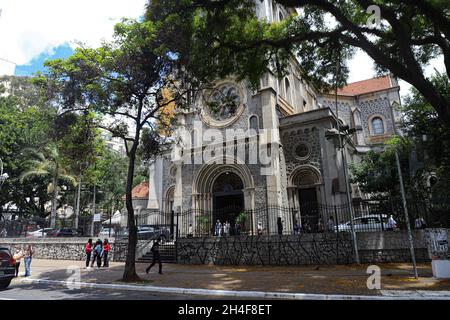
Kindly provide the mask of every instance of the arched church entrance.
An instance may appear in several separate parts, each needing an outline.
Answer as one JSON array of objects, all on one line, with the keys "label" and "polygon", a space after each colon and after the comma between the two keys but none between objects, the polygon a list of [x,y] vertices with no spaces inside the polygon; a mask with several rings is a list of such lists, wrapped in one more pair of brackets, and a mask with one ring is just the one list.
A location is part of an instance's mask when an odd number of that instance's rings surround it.
[{"label": "arched church entrance", "polygon": [[[249,169],[245,164],[233,163],[227,163],[225,164],[205,164],[196,175],[193,182],[192,203],[192,209],[195,215],[207,216],[212,230],[219,219],[221,223],[230,222],[230,234],[235,228],[236,219],[241,212],[254,209],[254,195],[255,191],[253,178]],[[193,217],[194,224],[196,222],[197,217]],[[248,223],[254,220],[252,216]]]},{"label": "arched church entrance", "polygon": [[290,207],[294,209],[294,222],[296,221],[304,228],[313,231],[319,227],[321,218],[319,206],[321,195],[321,189],[322,185],[320,172],[312,166],[305,165],[297,168],[291,175],[289,181],[288,193],[289,197]]},{"label": "arched church entrance", "polygon": [[244,184],[241,178],[236,174],[232,172],[224,172],[218,176],[214,182],[212,189],[213,197],[213,220],[215,223],[218,219],[222,223],[229,222],[232,228],[239,213],[243,211],[245,207],[244,194]]}]

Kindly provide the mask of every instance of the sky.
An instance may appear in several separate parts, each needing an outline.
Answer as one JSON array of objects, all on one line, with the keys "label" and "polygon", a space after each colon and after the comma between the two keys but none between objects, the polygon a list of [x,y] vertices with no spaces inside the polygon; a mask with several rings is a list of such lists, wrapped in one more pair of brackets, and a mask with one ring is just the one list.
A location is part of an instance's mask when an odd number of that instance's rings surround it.
[{"label": "sky", "polygon": [[[69,57],[76,45],[74,41],[80,41],[89,46],[98,46],[102,40],[111,39],[114,24],[124,17],[137,19],[142,17],[147,0],[79,0],[75,1],[65,0],[0,0],[0,75],[10,74],[21,75],[30,75],[37,71],[42,70],[45,59],[62,58]],[[370,57],[360,50],[350,62],[350,75],[349,82],[363,80],[375,76],[374,65]],[[425,70],[427,75],[431,74],[434,68],[444,72],[443,59],[437,59]],[[401,92],[402,96],[408,93],[410,85],[400,80]]]}]

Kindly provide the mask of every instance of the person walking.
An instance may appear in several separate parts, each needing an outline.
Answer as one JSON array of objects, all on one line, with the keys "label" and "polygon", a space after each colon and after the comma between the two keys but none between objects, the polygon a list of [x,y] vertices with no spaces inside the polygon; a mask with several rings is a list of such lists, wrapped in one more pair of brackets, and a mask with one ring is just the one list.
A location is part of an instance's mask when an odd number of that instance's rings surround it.
[{"label": "person walking", "polygon": [[390,216],[387,223],[387,229],[390,230],[395,231],[397,228],[397,224],[393,217],[393,215],[390,215]]},{"label": "person walking", "polygon": [[87,243],[85,244],[86,262],[86,269],[87,267],[88,269],[91,258],[92,250],[93,243],[92,245],[92,239],[89,239]]},{"label": "person walking", "polygon": [[426,224],[425,220],[421,217],[419,217],[415,219],[415,228],[418,229],[424,229],[426,228]]},{"label": "person walking", "polygon": [[97,267],[100,268],[101,266],[102,259],[103,253],[103,245],[101,240],[99,239],[96,244],[95,249],[94,249],[96,253],[97,263]]},{"label": "person walking", "polygon": [[104,262],[103,267],[109,267],[108,254],[110,250],[110,245],[108,239],[104,239],[103,246],[103,258]]},{"label": "person walking", "polygon": [[327,223],[327,228],[328,232],[334,232],[335,226],[334,220],[332,216],[330,216]]},{"label": "person walking", "polygon": [[162,264],[159,249],[159,239],[155,241],[151,249],[151,251],[153,254],[153,260],[149,267],[147,268],[146,269],[146,273],[148,274],[150,270],[156,263],[157,261],[159,264],[159,274],[162,274]]},{"label": "person walking", "polygon": [[34,255],[34,250],[31,244],[27,244],[29,245],[26,245],[24,252],[25,273],[25,275],[23,276],[27,277],[31,275],[31,270],[30,270],[32,259],[33,253]]},{"label": "person walking", "polygon": [[215,234],[216,236],[220,236],[221,235],[222,225],[219,219],[218,219],[215,226]]},{"label": "person walking", "polygon": [[18,248],[17,248],[13,256],[13,258],[15,261],[15,277],[18,277],[20,264],[22,257],[23,259],[24,253],[22,247]]},{"label": "person walking", "polygon": [[282,235],[283,231],[283,226],[281,217],[278,217],[277,220],[278,234],[281,235]]},{"label": "person walking", "polygon": [[294,234],[299,234],[300,227],[297,221],[295,220],[293,228],[294,230]]},{"label": "person walking", "polygon": [[103,250],[102,247],[102,241],[99,239],[98,239],[95,244],[93,251],[93,258],[91,262],[91,267],[93,267],[95,262],[97,262],[97,266],[100,267],[101,265],[101,254]]},{"label": "person walking", "polygon": [[224,224],[224,234],[225,236],[229,236],[230,229],[230,225],[228,221],[227,220]]}]

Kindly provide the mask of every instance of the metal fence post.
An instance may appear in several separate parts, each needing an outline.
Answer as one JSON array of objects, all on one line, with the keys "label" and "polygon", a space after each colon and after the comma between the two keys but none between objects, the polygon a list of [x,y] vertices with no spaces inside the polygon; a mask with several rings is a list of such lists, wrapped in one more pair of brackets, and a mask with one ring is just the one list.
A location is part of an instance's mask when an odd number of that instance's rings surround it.
[{"label": "metal fence post", "polygon": [[[336,231],[336,259],[338,265],[339,263],[339,227],[338,222],[337,207],[338,206],[334,205],[334,213],[335,219]],[[335,226],[333,226],[333,229],[330,231],[334,232],[334,229]]]}]

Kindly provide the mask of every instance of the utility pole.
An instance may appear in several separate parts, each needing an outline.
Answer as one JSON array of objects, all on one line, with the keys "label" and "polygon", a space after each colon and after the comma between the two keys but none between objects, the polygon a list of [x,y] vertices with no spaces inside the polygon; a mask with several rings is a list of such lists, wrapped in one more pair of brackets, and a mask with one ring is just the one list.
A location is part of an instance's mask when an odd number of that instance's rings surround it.
[{"label": "utility pole", "polygon": [[77,196],[76,199],[75,219],[75,223],[74,228],[78,230],[79,222],[80,205],[80,201],[81,189],[82,180],[81,173],[78,180]]},{"label": "utility pole", "polygon": [[[414,243],[410,223],[406,197],[403,180],[399,156],[397,148],[395,148],[395,152],[396,164],[399,177],[399,182],[401,191],[402,201],[405,217],[405,222],[407,227],[408,239],[410,247],[410,250],[413,267],[414,276],[417,280],[418,276],[416,258],[415,256]],[[391,114],[394,133],[396,136],[400,136],[397,129],[395,122],[395,118],[393,110],[391,105]]]},{"label": "utility pole", "polygon": [[93,236],[94,236],[95,217],[96,211],[96,185],[94,185],[93,199],[93,203],[92,207],[93,215],[92,219],[91,230],[90,234]]},{"label": "utility pole", "polygon": [[401,170],[399,157],[398,152],[399,151],[395,150],[395,154],[398,173],[401,192],[404,211],[405,217],[405,221],[407,228],[409,244],[410,244],[410,249],[413,266],[413,269],[414,275],[416,279],[418,278],[418,274],[415,255],[413,238],[410,224],[406,198],[405,193]]}]

